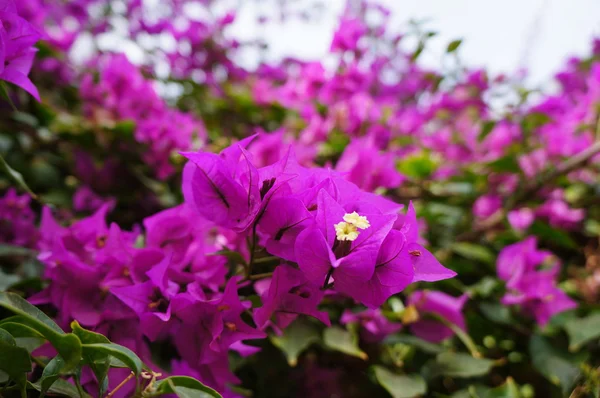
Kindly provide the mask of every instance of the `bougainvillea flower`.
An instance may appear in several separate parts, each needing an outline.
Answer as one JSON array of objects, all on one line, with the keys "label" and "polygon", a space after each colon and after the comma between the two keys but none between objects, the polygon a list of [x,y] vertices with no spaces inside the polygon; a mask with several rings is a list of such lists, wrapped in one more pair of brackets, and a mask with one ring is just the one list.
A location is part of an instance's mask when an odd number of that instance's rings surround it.
[{"label": "bougainvillea flower", "polygon": [[40,39],[41,35],[29,22],[19,16],[13,0],[0,0],[0,80],[4,80],[14,84],[22,88],[28,92],[39,101],[40,97],[37,89],[31,81],[28,76],[32,66],[36,50],[33,46]]},{"label": "bougainvillea flower", "polygon": [[273,322],[275,326],[282,329],[287,327],[297,316],[301,314],[311,316],[319,320],[328,326],[330,325],[328,314],[317,309],[320,302],[324,295],[319,286],[310,283],[301,271],[287,265],[280,265],[276,267],[272,277],[268,284],[260,294],[264,305],[254,311],[254,319],[258,327],[263,329],[267,326],[270,319],[273,318]]},{"label": "bougainvillea flower", "polygon": [[433,282],[451,278],[457,275],[455,272],[444,267],[439,262],[431,253],[418,243],[420,239],[419,234],[419,227],[414,207],[411,202],[404,217],[399,217],[395,224],[394,229],[398,229],[404,236],[406,241],[405,244],[406,250],[410,255],[410,259],[413,266],[414,274],[413,283],[418,281]]},{"label": "bougainvillea flower", "polygon": [[356,323],[361,324],[361,336],[363,340],[369,343],[376,343],[381,341],[390,335],[402,329],[402,325],[399,323],[395,323],[388,320],[382,313],[380,309],[368,309],[360,312],[353,312],[349,310],[345,310],[340,320],[341,324]]},{"label": "bougainvillea flower", "polygon": [[533,271],[545,261],[552,258],[552,252],[537,249],[537,238],[532,236],[527,238],[520,242],[505,247],[499,254],[497,260],[497,273],[499,278],[505,280],[510,285],[521,278],[525,274]]},{"label": "bougainvillea flower", "polygon": [[313,217],[300,199],[291,197],[273,198],[266,208],[258,224],[258,231],[266,237],[264,245],[269,253],[290,261],[295,261],[294,244],[299,233],[312,223]]},{"label": "bougainvillea flower", "polygon": [[208,300],[199,300],[188,294],[180,294],[173,299],[173,312],[182,322],[182,326],[177,332],[179,342],[177,345],[181,355],[190,358],[194,357],[190,362],[196,364],[206,364],[214,361],[227,351],[233,343],[243,340],[263,338],[267,336],[262,332],[250,326],[242,320],[241,314],[248,309],[247,305],[241,302],[237,293],[237,282],[240,277],[233,277],[228,282],[222,295],[216,298]]},{"label": "bougainvillea flower", "polygon": [[238,170],[237,161],[230,159],[228,163],[216,154],[200,152],[201,153],[183,153],[190,160],[184,168],[183,179],[183,190],[186,202],[205,218],[220,226],[240,231],[247,229],[254,219],[259,210],[260,202],[258,183],[258,172],[247,157],[244,161],[248,174],[248,185],[245,186],[234,178]]},{"label": "bougainvillea flower", "polygon": [[357,49],[358,40],[367,32],[367,28],[361,20],[354,18],[342,18],[340,25],[334,35],[331,45],[331,51],[353,51]]},{"label": "bougainvillea flower", "polygon": [[533,222],[535,217],[534,213],[531,209],[527,208],[520,208],[522,209],[513,210],[507,213],[507,217],[510,224],[516,231],[522,232],[526,230]]},{"label": "bougainvillea flower", "polygon": [[391,230],[381,245],[374,268],[374,272],[372,277],[366,281],[360,281],[350,280],[346,278],[341,281],[336,280],[336,289],[343,292],[372,309],[379,307],[392,295],[400,292],[413,281],[414,273],[411,256],[407,247],[405,238],[399,231]]},{"label": "bougainvillea flower", "polygon": [[483,219],[487,218],[491,216],[501,209],[502,205],[502,200],[499,196],[490,194],[481,196],[476,200],[473,206],[473,214],[477,217]]},{"label": "bougainvillea flower", "polygon": [[371,139],[356,139],[346,147],[341,157],[336,164],[336,171],[344,172],[347,179],[366,191],[374,191],[378,188],[397,188],[405,179],[396,169],[394,157],[392,153],[382,153],[378,148],[374,146]]},{"label": "bougainvillea flower", "polygon": [[577,303],[556,286],[556,282],[558,267],[552,270],[537,271],[531,272],[524,275],[511,285],[510,289],[502,299],[502,303],[506,305],[520,305],[524,312],[535,317],[537,323],[541,326],[546,325],[553,315],[565,311],[572,309],[577,307]]},{"label": "bougainvillea flower", "polygon": [[411,331],[418,337],[430,342],[437,343],[450,337],[454,334],[452,330],[435,319],[426,319],[427,313],[432,313],[441,317],[466,331],[466,327],[462,309],[468,299],[468,295],[463,295],[457,298],[438,291],[416,291],[408,299],[407,304],[415,307],[419,314],[420,319],[410,325]]},{"label": "bougainvillea flower", "polygon": [[317,284],[322,284],[328,272],[332,272],[334,280],[343,282],[352,280],[361,281],[366,281],[373,275],[377,252],[395,220],[396,216],[376,214],[361,214],[367,217],[370,224],[368,228],[358,234],[352,230],[352,237],[342,241],[337,239],[336,227],[340,222],[348,223],[344,221],[344,216],[348,213],[323,189],[318,195],[317,202],[317,213],[314,226],[308,228],[299,235],[296,242],[296,257],[301,270],[305,273],[308,279]]}]

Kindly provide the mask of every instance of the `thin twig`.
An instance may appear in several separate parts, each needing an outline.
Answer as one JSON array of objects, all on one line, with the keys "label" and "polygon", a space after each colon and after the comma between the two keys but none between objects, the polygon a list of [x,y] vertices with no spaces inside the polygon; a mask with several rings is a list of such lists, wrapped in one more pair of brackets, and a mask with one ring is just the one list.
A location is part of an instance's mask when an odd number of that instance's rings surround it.
[{"label": "thin twig", "polygon": [[106,398],[110,398],[111,397],[128,382],[133,378],[135,374],[132,371],[129,376],[125,379],[117,386],[116,385],[115,389],[107,394]]},{"label": "thin twig", "polygon": [[548,183],[579,168],[587,163],[591,158],[600,153],[600,141],[598,141],[583,151],[559,164],[555,169],[539,178],[535,182],[528,184],[515,195],[507,204],[505,208],[483,222],[472,230],[459,235],[455,240],[460,241],[469,240],[478,236],[483,232],[499,225],[504,219],[507,213],[513,209],[523,201],[531,197]]},{"label": "thin twig", "polygon": [[265,272],[267,273],[263,273],[251,275],[247,278],[250,280],[258,280],[266,278],[271,277],[273,276],[273,272]]}]

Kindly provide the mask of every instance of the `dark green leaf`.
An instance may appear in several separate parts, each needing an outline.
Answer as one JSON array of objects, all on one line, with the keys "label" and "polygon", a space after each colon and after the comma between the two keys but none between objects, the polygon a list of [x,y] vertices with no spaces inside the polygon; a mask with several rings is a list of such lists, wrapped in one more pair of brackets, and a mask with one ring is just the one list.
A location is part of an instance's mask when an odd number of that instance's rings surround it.
[{"label": "dark green leaf", "polygon": [[83,344],[82,346],[84,355],[89,355],[106,354],[114,357],[125,363],[137,376],[142,371],[143,365],[139,357],[132,351],[125,347],[116,344],[96,343],[94,344]]},{"label": "dark green leaf", "polygon": [[530,232],[545,241],[552,244],[566,248],[578,250],[578,246],[576,242],[566,233],[562,230],[556,229],[545,223],[541,221],[537,220],[530,226]]},{"label": "dark green leaf", "polygon": [[222,398],[221,395],[211,388],[206,386],[199,381],[189,377],[181,376],[173,376],[162,380],[157,383],[157,393],[162,394],[170,394],[175,393],[178,397],[183,398]]},{"label": "dark green leaf", "polygon": [[61,356],[57,355],[48,363],[44,369],[41,377],[39,381],[41,388],[41,398],[43,398],[57,379],[59,379],[61,371],[63,370],[65,363]]},{"label": "dark green leaf", "polygon": [[414,336],[410,335],[402,335],[398,334],[387,337],[384,341],[387,344],[403,343],[414,347],[424,352],[432,354],[436,354],[440,353],[444,351],[443,347],[437,344],[431,343]]},{"label": "dark green leaf", "polygon": [[18,347],[14,338],[12,335],[3,329],[0,329],[0,369],[16,382],[21,387],[21,391],[26,390],[27,377],[27,373],[32,370],[31,360],[28,351],[22,347]]},{"label": "dark green leaf", "polygon": [[516,322],[512,316],[509,307],[495,303],[484,302],[480,304],[480,308],[482,312],[487,318],[496,323],[502,324],[509,325]]},{"label": "dark green leaf", "polygon": [[583,318],[578,318],[570,321],[565,325],[565,329],[569,336],[569,341],[570,343],[569,350],[575,351],[581,348],[581,346],[590,341],[600,337],[600,311],[589,315]]},{"label": "dark green leaf", "polygon": [[471,243],[465,242],[457,242],[452,245],[451,248],[454,252],[465,258],[486,263],[491,264],[495,261],[495,257],[492,251],[487,248],[483,246]]},{"label": "dark green leaf", "polygon": [[4,273],[0,268],[0,291],[4,291],[8,289],[12,286],[17,283],[21,280],[21,277],[17,275],[12,274],[8,274]]},{"label": "dark green leaf", "polygon": [[6,373],[4,371],[0,370],[0,384],[5,383],[10,380],[10,376]]},{"label": "dark green leaf", "polygon": [[13,293],[0,292],[0,306],[1,306],[17,314],[29,319],[33,319],[36,324],[41,324],[46,328],[53,331],[58,334],[65,334],[63,330],[45,314],[37,308],[18,295]]},{"label": "dark green leaf", "polygon": [[3,157],[0,154],[0,170],[4,171],[8,176],[16,182],[18,186],[29,193],[32,197],[36,197],[32,190],[28,186],[23,177],[22,174],[10,167]]},{"label": "dark green leaf", "polygon": [[360,349],[358,345],[358,337],[352,333],[339,327],[335,326],[324,330],[324,343],[326,347],[342,352],[346,354],[360,358],[364,360],[368,359],[367,354]]},{"label": "dark green leaf", "polygon": [[224,256],[235,263],[236,264],[246,265],[246,262],[243,256],[238,252],[227,250],[221,250],[213,253],[209,253],[208,255],[213,256]]},{"label": "dark green leaf", "polygon": [[569,391],[581,373],[577,364],[581,359],[563,351],[545,337],[537,334],[530,339],[529,350],[533,365],[539,372],[554,384],[561,386],[564,394]]},{"label": "dark green leaf", "polygon": [[32,352],[46,343],[46,339],[42,338],[20,337],[15,338],[16,341],[18,346],[24,348],[30,353],[32,353]]},{"label": "dark green leaf", "polygon": [[290,366],[296,366],[299,355],[314,342],[318,342],[320,340],[320,336],[317,330],[311,325],[300,320],[297,320],[287,328],[286,328],[282,336],[271,336],[270,338],[274,345],[284,352]]},{"label": "dark green leaf", "polygon": [[0,256],[32,256],[36,253],[32,250],[27,248],[6,244],[0,244]]},{"label": "dark green leaf", "polygon": [[[65,380],[58,378],[52,385],[48,391],[48,393],[56,394],[67,397],[72,398],[82,398],[78,391],[75,385],[72,384]],[[28,383],[29,387],[38,391],[41,391],[41,386],[39,382],[33,383]],[[88,394],[84,392],[83,398],[92,398]]]},{"label": "dark green leaf", "polygon": [[490,296],[495,289],[499,286],[499,282],[496,278],[489,276],[485,276],[476,283],[468,287],[469,293],[473,296],[477,295],[482,297],[486,297]]},{"label": "dark green leaf", "polygon": [[451,53],[457,50],[462,43],[462,39],[458,39],[453,41],[448,44],[447,49],[446,48],[447,53]]},{"label": "dark green leaf", "polygon": [[[95,375],[99,385],[99,396],[104,396],[107,385],[107,376],[111,363],[111,356],[107,353],[91,350],[86,350],[84,347],[82,356],[84,364],[88,365]],[[110,344],[110,341],[105,336],[82,328],[77,321],[73,321],[71,324],[72,331],[80,340],[84,344],[93,344],[97,343],[106,344]]]},{"label": "dark green leaf", "polygon": [[374,369],[375,375],[380,385],[386,389],[391,394],[393,398],[411,398],[425,394],[427,391],[427,387],[423,378],[419,375],[399,375],[391,372],[385,368],[380,366],[375,366]]},{"label": "dark green leaf", "polygon": [[0,292],[0,306],[5,308],[21,316],[20,320],[28,326],[36,330],[47,339],[63,358],[65,361],[65,369],[70,370],[77,366],[81,359],[81,343],[75,335],[71,334],[65,334],[60,327],[41,311],[21,297],[13,293]]},{"label": "dark green leaf", "polygon": [[7,331],[16,338],[19,337],[25,337],[44,338],[39,332],[32,328],[22,323],[10,322],[4,322],[0,324],[0,328]]},{"label": "dark green leaf", "polygon": [[438,354],[434,362],[430,363],[430,368],[431,376],[434,377],[440,375],[461,378],[466,378],[486,375],[494,365],[494,361],[482,358],[475,358],[465,353],[446,352]]},{"label": "dark green leaf", "polygon": [[504,156],[493,161],[487,164],[487,167],[492,171],[502,173],[500,172],[520,173],[520,167],[517,160],[516,155],[510,154],[505,156]]}]

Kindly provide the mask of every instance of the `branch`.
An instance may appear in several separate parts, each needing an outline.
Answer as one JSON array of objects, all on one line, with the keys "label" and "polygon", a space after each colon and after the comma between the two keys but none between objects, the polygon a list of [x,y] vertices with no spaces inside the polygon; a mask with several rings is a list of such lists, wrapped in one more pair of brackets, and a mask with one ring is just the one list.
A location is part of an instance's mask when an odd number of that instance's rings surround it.
[{"label": "branch", "polygon": [[471,230],[457,236],[457,241],[466,241],[481,235],[481,233],[497,226],[503,221],[507,213],[513,209],[521,202],[531,197],[547,184],[561,176],[569,173],[585,165],[591,158],[600,153],[600,141],[596,141],[593,145],[561,163],[553,170],[530,184],[528,184],[522,189],[506,204],[505,208],[482,222],[482,223]]}]

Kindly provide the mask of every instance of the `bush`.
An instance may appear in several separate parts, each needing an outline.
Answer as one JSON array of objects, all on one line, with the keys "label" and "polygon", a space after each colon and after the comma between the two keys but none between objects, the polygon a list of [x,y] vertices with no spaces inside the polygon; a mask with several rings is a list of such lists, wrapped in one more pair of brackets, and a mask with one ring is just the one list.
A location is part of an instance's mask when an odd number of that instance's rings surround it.
[{"label": "bush", "polygon": [[[416,23],[402,35],[387,28],[389,13],[377,4],[356,1],[344,11],[330,47],[331,69],[320,62],[289,59],[248,69],[239,65],[240,50],[261,50],[262,44],[232,40],[227,32],[236,15],[208,2],[168,1],[156,9],[142,2],[98,1],[54,2],[0,0],[0,84],[4,94],[0,119],[1,188],[0,215],[0,396],[150,396],[373,397],[594,397],[600,394],[599,236],[600,202],[600,41],[587,59],[571,59],[556,77],[559,89],[554,94],[529,91],[516,76],[496,76],[459,66],[437,70],[423,68],[418,59],[435,33]],[[143,56],[141,64],[133,64],[124,53],[103,48],[108,38],[114,43],[132,43]],[[74,52],[85,39],[95,48],[83,63]],[[446,59],[459,57],[461,40],[448,43]],[[418,44],[408,51],[407,36]]]}]

